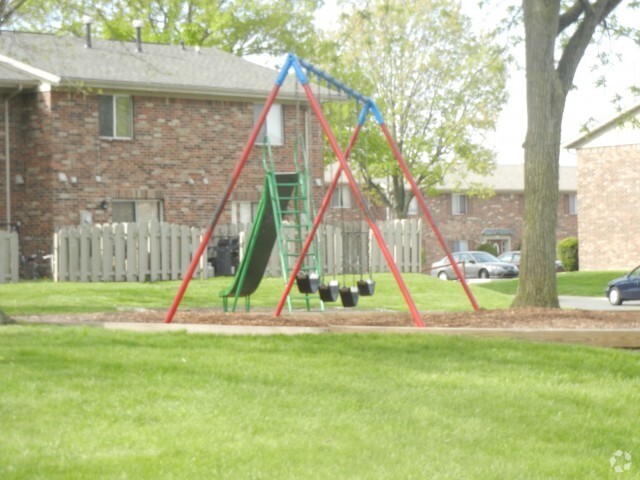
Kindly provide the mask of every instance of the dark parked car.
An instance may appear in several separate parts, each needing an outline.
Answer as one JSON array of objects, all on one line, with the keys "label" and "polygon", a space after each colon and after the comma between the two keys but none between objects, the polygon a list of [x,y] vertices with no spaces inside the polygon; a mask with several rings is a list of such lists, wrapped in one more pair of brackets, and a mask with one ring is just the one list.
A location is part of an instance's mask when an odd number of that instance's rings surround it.
[{"label": "dark parked car", "polygon": [[608,283],[605,293],[612,305],[621,305],[623,301],[630,300],[640,300],[640,266],[638,266],[625,276],[615,279]]},{"label": "dark parked car", "polygon": [[[467,252],[456,252],[452,254],[454,259],[467,278],[514,278],[518,276],[519,272],[517,267],[512,264],[500,261],[494,256],[486,252],[480,251],[471,251]],[[443,280],[455,279],[457,278],[448,258],[446,256],[439,261],[432,264],[431,275],[439,278]]]},{"label": "dark parked car", "polygon": [[[497,257],[500,261],[511,263],[519,267],[520,259],[520,251],[510,251],[503,253]],[[563,272],[564,268],[560,260],[555,260],[556,272]]]}]

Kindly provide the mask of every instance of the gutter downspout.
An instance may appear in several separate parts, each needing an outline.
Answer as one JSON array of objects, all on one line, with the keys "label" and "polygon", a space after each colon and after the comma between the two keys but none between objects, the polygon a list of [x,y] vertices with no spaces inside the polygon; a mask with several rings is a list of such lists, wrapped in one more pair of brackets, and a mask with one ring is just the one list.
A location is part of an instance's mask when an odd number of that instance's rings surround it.
[{"label": "gutter downspout", "polygon": [[23,86],[19,85],[17,90],[10,94],[5,95],[4,104],[5,140],[5,175],[6,179],[5,192],[6,199],[5,203],[6,207],[6,213],[7,231],[11,233],[11,197],[10,156],[10,140],[9,135],[10,131],[9,118],[9,101],[17,95],[23,90]]}]

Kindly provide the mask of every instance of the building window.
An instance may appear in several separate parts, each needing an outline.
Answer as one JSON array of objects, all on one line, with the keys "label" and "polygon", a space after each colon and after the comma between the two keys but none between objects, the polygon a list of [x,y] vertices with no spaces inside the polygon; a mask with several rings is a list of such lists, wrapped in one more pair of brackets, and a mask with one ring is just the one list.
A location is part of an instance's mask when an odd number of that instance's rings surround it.
[{"label": "building window", "polygon": [[132,100],[131,96],[123,95],[99,95],[99,134],[101,137],[118,138],[132,138]]},{"label": "building window", "polygon": [[457,194],[453,193],[452,196],[452,215],[461,215],[466,214],[468,210],[467,207],[467,194]]},{"label": "building window", "polygon": [[458,240],[453,242],[453,246],[452,251],[455,252],[467,251],[469,250],[468,245],[468,241],[466,240]]},{"label": "building window", "polygon": [[418,206],[418,201],[417,197],[414,196],[409,203],[407,213],[408,216],[413,216],[418,215],[419,211]]},{"label": "building window", "polygon": [[259,204],[258,202],[242,201],[235,201],[231,204],[232,210],[231,214],[232,216],[232,224],[236,225],[239,224],[248,224],[252,223],[255,219],[257,215]]},{"label": "building window", "polygon": [[163,208],[162,201],[154,200],[114,200],[112,203],[112,216],[113,222],[120,223],[145,222],[152,220],[162,221],[163,217]]},{"label": "building window", "polygon": [[578,203],[577,194],[569,194],[568,197],[568,213],[572,215],[577,215],[578,211]]},{"label": "building window", "polygon": [[[259,145],[266,144],[265,137],[270,145],[279,146],[284,144],[283,110],[282,104],[273,104],[270,109],[263,125],[256,140],[256,144]],[[264,105],[255,104],[254,107],[254,124],[257,123],[262,112]]]},{"label": "building window", "polygon": [[331,200],[331,208],[351,208],[351,193],[349,185],[338,185],[334,191]]}]

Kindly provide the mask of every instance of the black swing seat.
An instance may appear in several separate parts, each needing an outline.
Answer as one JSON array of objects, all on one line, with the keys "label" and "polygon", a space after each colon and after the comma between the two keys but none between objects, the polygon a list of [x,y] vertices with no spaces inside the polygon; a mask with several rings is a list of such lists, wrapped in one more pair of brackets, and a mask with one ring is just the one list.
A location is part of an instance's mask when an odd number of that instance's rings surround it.
[{"label": "black swing seat", "polygon": [[357,306],[359,296],[358,287],[345,287],[347,286],[340,288],[340,295],[342,303],[344,307],[353,307]]},{"label": "black swing seat", "polygon": [[371,296],[374,294],[375,286],[375,282],[373,279],[369,279],[365,280],[362,279],[357,282],[358,293],[362,296]]},{"label": "black swing seat", "polygon": [[339,283],[335,280],[331,280],[328,284],[324,283],[318,286],[318,290],[321,300],[325,302],[333,302],[337,301],[339,294]]},{"label": "black swing seat", "polygon": [[317,273],[312,273],[308,274],[304,273],[299,273],[296,277],[296,282],[300,293],[305,294],[312,294],[317,292],[319,287],[319,277]]}]

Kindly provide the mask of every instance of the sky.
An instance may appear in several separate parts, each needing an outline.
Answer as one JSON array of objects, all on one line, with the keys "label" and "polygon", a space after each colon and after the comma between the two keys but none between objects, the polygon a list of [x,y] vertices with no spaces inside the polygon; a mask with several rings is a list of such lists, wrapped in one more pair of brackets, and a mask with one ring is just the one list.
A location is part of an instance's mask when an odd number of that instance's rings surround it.
[{"label": "sky", "polygon": [[[616,112],[612,100],[615,95],[620,93],[624,98],[622,106],[630,106],[640,102],[640,97],[634,97],[627,93],[630,86],[640,84],[640,68],[636,59],[640,58],[640,47],[629,41],[611,43],[605,39],[598,45],[590,46],[575,76],[575,89],[568,94],[562,129],[562,142],[566,143],[580,136],[581,126],[591,119],[591,126],[613,118]],[[513,67],[506,87],[509,94],[509,100],[499,117],[495,133],[488,138],[497,154],[496,161],[502,164],[514,164],[523,163],[524,157],[522,146],[526,132],[526,113],[525,74],[523,70]],[[596,87],[595,83],[602,72],[593,72],[598,50],[622,52],[624,57],[616,65],[607,67],[606,73],[607,87]],[[340,10],[336,5],[336,0],[325,0],[324,6],[319,11],[316,17],[316,26],[327,31],[333,27]],[[480,25],[495,21],[489,14],[471,10],[472,21]],[[575,153],[562,148],[560,160],[561,165],[575,165]],[[524,65],[524,45],[514,53],[519,65]],[[640,25],[640,12],[636,12],[630,20],[636,25]],[[471,5],[477,3],[466,0]]]}]

